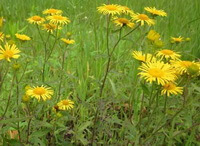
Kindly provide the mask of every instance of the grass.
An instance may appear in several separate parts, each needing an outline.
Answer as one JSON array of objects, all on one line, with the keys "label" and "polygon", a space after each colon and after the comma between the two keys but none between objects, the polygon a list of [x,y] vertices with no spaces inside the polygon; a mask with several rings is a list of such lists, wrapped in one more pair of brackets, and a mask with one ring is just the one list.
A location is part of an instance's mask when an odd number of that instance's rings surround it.
[{"label": "grass", "polygon": [[[15,63],[19,63],[21,67],[17,71],[12,68],[12,64],[2,61],[0,63],[0,74],[2,78],[8,69],[8,72],[0,90],[0,145],[15,145],[19,144],[28,145],[197,145],[200,143],[199,126],[200,122],[199,109],[200,94],[199,81],[199,77],[193,78],[189,77],[185,77],[181,83],[184,88],[184,94],[168,98],[166,114],[163,113],[165,98],[159,94],[158,86],[145,83],[138,76],[138,68],[141,62],[135,61],[130,53],[134,50],[139,50],[152,53],[152,48],[147,42],[145,37],[150,28],[147,26],[137,30],[120,42],[113,54],[110,68],[101,97],[99,95],[100,90],[105,73],[108,58],[106,44],[106,17],[97,12],[96,8],[107,1],[71,0],[64,0],[60,1],[52,0],[36,0],[28,2],[24,0],[0,0],[0,16],[3,16],[6,21],[2,30],[5,34],[10,34],[12,41],[13,39],[21,51],[21,56]],[[118,4],[127,6],[136,12],[143,13],[145,6],[154,6],[167,12],[168,18],[156,18],[156,25],[151,27],[161,34],[161,38],[164,40],[166,49],[170,49],[173,47],[182,54],[182,59],[193,61],[197,61],[200,56],[200,28],[199,24],[200,20],[200,0],[156,0],[139,0],[110,0],[110,3]],[[42,11],[48,8],[55,8],[63,10],[63,15],[69,17],[72,22],[59,32],[58,36],[67,37],[67,32],[72,33],[71,38],[75,40],[75,44],[66,47],[62,42],[57,41],[53,51],[52,55],[46,64],[45,75],[45,82],[42,81],[42,72],[44,60],[44,46],[35,26],[28,23],[26,19],[34,15],[42,15]],[[34,98],[25,103],[22,99],[25,93],[25,85],[44,85],[51,87],[54,91],[53,99],[45,102],[37,102]],[[57,114],[53,113],[51,109],[60,99],[65,99],[68,98],[72,100],[76,103],[72,110],[63,112],[61,117]],[[173,46],[169,43],[171,36],[177,37],[180,36],[192,38],[190,42],[186,42]],[[22,43],[15,38],[15,33],[21,33],[26,34],[31,37],[32,41]],[[118,35],[117,27],[112,28],[109,46],[114,46]],[[51,37],[48,42],[48,50],[54,45],[55,38]],[[62,55],[66,50],[64,67],[62,69]],[[42,34],[46,40],[48,35],[42,30]],[[9,132],[17,131],[17,134],[9,134]],[[17,135],[13,140],[10,135]],[[126,28],[123,33],[128,32],[129,28]]]}]

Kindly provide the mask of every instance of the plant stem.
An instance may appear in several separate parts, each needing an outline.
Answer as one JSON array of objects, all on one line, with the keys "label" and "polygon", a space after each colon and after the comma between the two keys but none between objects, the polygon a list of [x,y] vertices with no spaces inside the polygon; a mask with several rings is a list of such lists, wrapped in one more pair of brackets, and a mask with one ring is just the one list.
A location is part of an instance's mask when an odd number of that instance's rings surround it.
[{"label": "plant stem", "polygon": [[167,98],[167,94],[166,92],[165,97],[164,110],[164,114],[166,114],[166,110],[167,102],[168,96]]}]

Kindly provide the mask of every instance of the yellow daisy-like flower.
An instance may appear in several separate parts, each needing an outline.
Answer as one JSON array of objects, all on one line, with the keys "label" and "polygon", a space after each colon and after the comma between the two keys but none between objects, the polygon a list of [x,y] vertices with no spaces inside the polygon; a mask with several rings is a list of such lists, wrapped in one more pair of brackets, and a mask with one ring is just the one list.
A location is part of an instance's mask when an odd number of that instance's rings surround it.
[{"label": "yellow daisy-like flower", "polygon": [[162,17],[167,16],[167,13],[163,10],[158,10],[154,7],[145,7],[144,9],[148,12],[156,16],[164,16]]},{"label": "yellow daisy-like flower", "polygon": [[17,34],[15,34],[16,38],[17,38],[22,41],[27,41],[32,39],[26,35],[22,34],[15,33]]},{"label": "yellow daisy-like flower", "polygon": [[49,16],[48,15],[47,20],[50,20],[50,23],[57,25],[62,25],[60,26],[67,24],[71,22],[68,17],[66,17],[59,15],[51,15],[53,16]]},{"label": "yellow daisy-like flower", "polygon": [[174,37],[171,37],[171,43],[180,43],[184,41],[184,38],[180,36],[178,38]]},{"label": "yellow daisy-like flower", "polygon": [[123,9],[122,8],[120,5],[112,4],[108,4],[110,5],[103,4],[102,6],[98,7],[97,6],[97,11],[105,15],[112,15],[121,14]]},{"label": "yellow daisy-like flower", "polygon": [[164,58],[169,59],[178,60],[181,56],[181,55],[171,50],[165,49],[163,50],[158,51],[156,56],[161,57],[162,60]]},{"label": "yellow daisy-like flower", "polygon": [[160,34],[158,33],[154,30],[150,30],[147,35],[147,38],[151,41],[159,40],[160,38]]},{"label": "yellow daisy-like flower", "polygon": [[113,22],[118,26],[122,27],[123,26],[127,26],[131,28],[132,28],[136,25],[128,20],[129,19],[123,18],[115,18]]},{"label": "yellow daisy-like flower", "polygon": [[74,102],[68,99],[64,100],[63,100],[58,103],[57,104],[59,110],[69,110],[73,108],[74,106]]},{"label": "yellow daisy-like flower", "polygon": [[47,24],[43,24],[43,30],[46,30],[48,32],[53,33],[53,31],[57,29],[61,29],[61,27],[54,24],[48,23]]},{"label": "yellow daisy-like flower", "polygon": [[27,21],[31,24],[35,24],[39,25],[43,23],[45,20],[45,19],[41,17],[36,15],[37,16],[33,16],[27,19]]},{"label": "yellow daisy-like flower", "polygon": [[151,62],[141,63],[143,64],[139,67],[139,71],[140,70],[142,71],[138,74],[142,77],[140,78],[144,78],[147,82],[151,83],[153,82],[157,82],[158,85],[163,85],[167,83],[172,82],[176,79],[175,73],[173,69],[170,64],[159,61],[154,61],[156,62]]},{"label": "yellow daisy-like flower", "polygon": [[43,86],[38,86],[29,88],[26,92],[27,95],[35,98],[39,101],[42,99],[44,101],[48,100],[46,99],[51,99],[51,98],[53,94],[53,90],[52,90],[48,87],[46,87],[42,85]]},{"label": "yellow daisy-like flower", "polygon": [[0,32],[0,41],[2,41],[3,43],[4,39],[4,33],[2,32]]},{"label": "yellow daisy-like flower", "polygon": [[170,96],[170,94],[174,94],[175,95],[184,93],[183,92],[183,87],[177,87],[176,84],[175,84],[171,82],[168,83],[163,85],[163,87],[161,93],[162,95],[167,94],[167,96]]},{"label": "yellow daisy-like flower", "polygon": [[145,62],[155,61],[156,60],[155,57],[152,56],[152,54],[147,53],[149,54],[144,54],[140,51],[133,51],[132,54],[133,58],[135,58],[135,59],[140,61]]},{"label": "yellow daisy-like flower", "polygon": [[55,9],[51,8],[52,9],[47,9],[43,11],[43,14],[56,15],[61,15],[63,13],[62,10]]},{"label": "yellow daisy-like flower", "polygon": [[62,41],[68,45],[70,44],[74,44],[76,42],[73,40],[62,38],[61,38]]},{"label": "yellow daisy-like flower", "polygon": [[139,13],[131,15],[133,21],[137,20],[136,21],[136,22],[140,22],[141,24],[141,26],[143,26],[145,22],[150,26],[155,24],[155,21],[154,20],[149,18],[146,14],[140,14]]},{"label": "yellow daisy-like flower", "polygon": [[172,59],[171,63],[174,68],[177,72],[178,73],[182,75],[182,74],[187,73],[187,69],[194,63],[190,61],[183,61],[181,60],[177,61],[173,61]]},{"label": "yellow daisy-like flower", "polygon": [[20,57],[20,55],[18,53],[22,52],[17,48],[15,44],[11,45],[10,46],[7,42],[4,46],[4,49],[1,45],[0,48],[0,60],[4,59],[10,62],[11,60],[9,59],[13,58],[16,59]]},{"label": "yellow daisy-like flower", "polygon": [[126,6],[121,6],[122,10],[122,13],[128,14],[132,14],[131,15],[135,13],[131,10],[131,9]]},{"label": "yellow daisy-like flower", "polygon": [[4,18],[2,17],[0,17],[0,29],[3,25]]}]

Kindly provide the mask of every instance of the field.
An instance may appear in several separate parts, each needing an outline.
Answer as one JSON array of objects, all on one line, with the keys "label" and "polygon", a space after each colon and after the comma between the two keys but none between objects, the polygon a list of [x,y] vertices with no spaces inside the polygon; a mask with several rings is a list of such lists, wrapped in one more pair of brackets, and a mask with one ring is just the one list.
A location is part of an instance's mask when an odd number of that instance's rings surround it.
[{"label": "field", "polygon": [[64,145],[104,145],[123,146],[140,145],[144,146],[155,145],[178,145],[195,146],[200,145],[200,16],[200,0],[89,0],[0,0],[0,145],[6,146],[37,145],[45,146]]}]

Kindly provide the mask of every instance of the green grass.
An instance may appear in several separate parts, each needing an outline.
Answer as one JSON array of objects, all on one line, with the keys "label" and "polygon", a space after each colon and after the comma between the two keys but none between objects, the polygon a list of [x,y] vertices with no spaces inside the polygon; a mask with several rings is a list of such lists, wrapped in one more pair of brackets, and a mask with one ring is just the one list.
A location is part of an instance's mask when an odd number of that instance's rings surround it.
[{"label": "green grass", "polygon": [[[167,103],[167,114],[163,114],[164,96],[155,94],[159,89],[152,88],[150,84],[145,83],[139,78],[138,73],[139,62],[132,58],[131,52],[134,50],[141,50],[145,52],[153,53],[153,47],[148,44],[145,36],[150,29],[154,29],[161,34],[161,37],[165,44],[165,49],[174,49],[181,53],[183,60],[197,61],[200,56],[200,0],[153,0],[110,0],[110,3],[129,6],[135,12],[144,13],[144,7],[149,6],[155,6],[156,8],[165,10],[168,15],[166,18],[156,18],[156,25],[151,27],[145,26],[137,30],[120,42],[115,51],[111,61],[111,68],[108,75],[102,97],[99,97],[100,88],[104,76],[107,61],[106,38],[106,17],[97,12],[96,8],[107,1],[90,0],[34,0],[30,1],[26,0],[0,0],[0,17],[3,16],[5,20],[4,26],[2,30],[5,34],[10,34],[20,50],[22,51],[19,59],[11,63],[7,74],[0,91],[0,145],[15,145],[19,144],[42,145],[90,145],[93,138],[93,145],[194,145],[200,145],[199,125],[200,123],[199,106],[200,98],[199,77],[193,78],[184,78],[180,85],[185,87],[183,95],[169,97]],[[26,19],[34,15],[42,15],[42,11],[49,8],[55,8],[63,10],[63,15],[69,17],[72,22],[63,28],[59,33],[59,37],[66,37],[67,31],[72,33],[71,38],[75,40],[75,44],[66,48],[62,42],[58,41],[53,51],[52,55],[46,64],[45,77],[45,82],[42,82],[42,72],[44,60],[44,46],[35,26],[28,23]],[[27,102],[22,101],[26,85],[46,85],[52,88],[55,93],[51,100],[44,102],[37,102],[34,98]],[[54,112],[50,109],[58,102],[58,92],[61,79],[62,80],[61,93],[61,99],[69,98],[75,102],[74,108],[69,111],[62,112],[63,116],[58,118]],[[181,36],[191,38],[191,41],[172,46],[170,43],[170,36],[176,37]],[[21,33],[26,34],[33,39],[29,42],[20,43],[15,37],[15,33]],[[115,44],[119,31],[112,24],[110,47]],[[9,65],[6,61],[0,61],[0,78],[4,75]],[[8,133],[9,130],[16,130],[20,131],[20,140],[15,139],[11,139]],[[67,51],[65,61],[64,70],[61,69],[62,52]],[[13,70],[12,66],[14,62],[20,63],[21,67],[18,71]],[[152,92],[154,99],[152,105],[149,107],[149,98]],[[48,42],[49,48],[54,44],[54,39],[52,36]],[[47,39],[47,34],[42,30],[42,35]],[[4,116],[7,103],[9,103],[8,110]],[[126,27],[123,33],[130,31]],[[24,77],[19,83],[20,76]],[[141,101],[144,96],[144,102]]]}]

